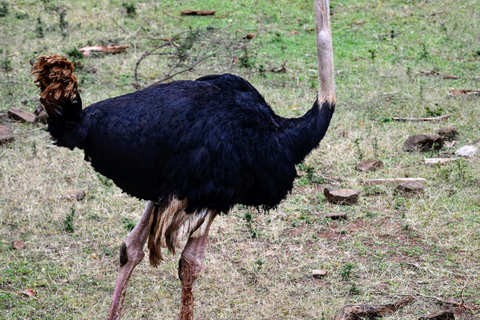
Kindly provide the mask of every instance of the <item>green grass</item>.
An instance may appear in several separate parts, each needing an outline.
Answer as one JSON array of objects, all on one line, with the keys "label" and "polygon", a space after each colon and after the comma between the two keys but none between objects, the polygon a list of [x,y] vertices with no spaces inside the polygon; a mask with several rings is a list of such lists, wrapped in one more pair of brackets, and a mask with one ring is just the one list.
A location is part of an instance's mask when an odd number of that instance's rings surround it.
[{"label": "green grass", "polygon": [[[480,166],[478,157],[438,166],[422,166],[423,157],[446,157],[459,146],[479,143],[480,99],[475,97],[447,98],[449,88],[472,89],[480,88],[480,12],[477,1],[349,1],[331,3],[338,107],[326,137],[298,169],[300,176],[292,193],[277,209],[262,215],[251,208],[239,207],[214,222],[202,272],[195,291],[197,319],[329,319],[345,304],[392,302],[410,294],[418,300],[386,319],[413,319],[447,307],[438,305],[433,297],[465,303],[470,306],[480,306]],[[311,1],[147,1],[143,2],[107,1],[72,2],[24,0],[0,3],[0,125],[11,127],[17,140],[0,148],[0,319],[104,319],[107,314],[116,276],[119,246],[142,212],[144,204],[122,193],[110,180],[98,175],[83,159],[82,152],[54,148],[43,126],[11,122],[1,116],[12,106],[32,112],[38,103],[38,93],[29,70],[36,56],[59,53],[73,59],[79,67],[77,73],[85,106],[100,100],[134,91],[134,66],[142,54],[164,43],[160,39],[213,26],[224,44],[230,44],[233,54],[221,49],[192,72],[181,73],[173,79],[193,79],[204,73],[229,71],[243,76],[255,85],[279,115],[290,117],[304,114],[311,106],[316,94],[317,74],[313,7]],[[141,262],[131,280],[124,308],[124,319],[175,319],[180,302],[180,283],[177,276],[178,255],[169,258],[156,270]],[[402,152],[402,145],[409,134],[433,133],[442,126],[454,126],[461,132],[454,147],[424,154]],[[390,177],[422,177],[428,180],[424,193],[411,198],[396,194],[393,186],[362,186],[360,179]],[[171,66],[165,56],[149,56],[139,67],[139,85],[146,86],[165,76]],[[327,186],[350,188],[361,192],[360,202],[352,207],[328,204],[321,190]],[[85,58],[78,54],[79,47],[100,44],[130,45],[126,53]],[[409,117],[451,114],[447,123],[405,123],[389,121],[394,116]],[[386,167],[371,174],[353,170],[358,161],[380,158]],[[216,9],[216,17],[180,17],[181,9]],[[213,48],[196,40],[184,47],[189,55],[213,52]],[[87,196],[82,202],[65,199],[67,190],[87,189]],[[422,69],[461,77],[457,81],[421,74]],[[348,221],[332,221],[325,217],[328,212],[346,212]],[[476,319],[479,315],[457,307],[457,319]],[[325,269],[328,276],[318,280],[311,276],[312,269]],[[10,248],[12,240],[23,240],[27,248],[18,251]],[[22,294],[27,287],[36,291],[34,299]],[[286,73],[267,72],[280,67],[286,61]],[[243,41],[242,36],[255,32],[256,38]],[[239,59],[231,66],[232,57]]]}]

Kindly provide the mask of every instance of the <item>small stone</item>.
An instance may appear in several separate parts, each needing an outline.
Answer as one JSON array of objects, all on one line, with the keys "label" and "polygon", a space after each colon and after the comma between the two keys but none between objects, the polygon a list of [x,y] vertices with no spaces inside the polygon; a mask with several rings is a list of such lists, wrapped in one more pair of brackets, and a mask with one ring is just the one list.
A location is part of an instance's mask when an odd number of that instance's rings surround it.
[{"label": "small stone", "polygon": [[444,311],[433,313],[423,317],[419,318],[419,320],[454,320],[455,318],[453,310],[447,310],[445,311]]},{"label": "small stone", "polygon": [[13,119],[18,121],[27,122],[33,123],[35,120],[35,115],[32,113],[26,112],[17,108],[13,107],[8,111],[8,114],[9,118]]},{"label": "small stone", "polygon": [[86,194],[85,190],[73,190],[66,192],[65,197],[68,199],[72,200],[76,200],[78,201],[84,199]]},{"label": "small stone", "polygon": [[91,256],[91,258],[96,259],[97,257],[96,253],[92,253]]},{"label": "small stone", "polygon": [[319,279],[327,275],[327,271],[325,270],[313,270],[312,273],[313,278],[318,279]]},{"label": "small stone", "polygon": [[480,154],[480,150],[477,148],[473,146],[467,146],[469,145],[459,148],[456,152],[455,150],[455,155],[460,156],[468,157]]},{"label": "small stone", "polygon": [[24,243],[22,241],[16,240],[12,242],[12,248],[16,250],[20,250],[25,248],[26,247]]},{"label": "small stone", "polygon": [[325,188],[324,190],[324,194],[326,197],[327,201],[328,201],[335,204],[356,204],[358,200],[359,194],[359,193],[353,190],[347,189],[341,189]]},{"label": "small stone", "polygon": [[369,161],[365,161],[360,163],[356,165],[356,170],[362,171],[365,172],[374,172],[384,167],[383,162],[379,160],[371,160]]},{"label": "small stone", "polygon": [[333,220],[346,220],[347,218],[347,214],[343,213],[329,213],[328,212],[327,217]]},{"label": "small stone", "polygon": [[10,142],[14,140],[14,136],[12,130],[9,128],[5,126],[0,126],[0,145],[2,145]]},{"label": "small stone", "polygon": [[442,148],[444,144],[444,139],[437,135],[418,134],[409,137],[404,144],[403,149],[404,151],[408,151],[410,152],[415,151],[419,151],[423,152],[428,151],[432,149],[438,150]]},{"label": "small stone", "polygon": [[408,182],[404,182],[399,185],[398,185],[396,189],[397,193],[406,194],[418,194],[423,192],[423,184],[417,181],[410,181]]},{"label": "small stone", "polygon": [[437,131],[437,132],[444,140],[449,141],[454,139],[459,133],[457,129],[453,127],[445,127],[447,128],[442,128]]}]

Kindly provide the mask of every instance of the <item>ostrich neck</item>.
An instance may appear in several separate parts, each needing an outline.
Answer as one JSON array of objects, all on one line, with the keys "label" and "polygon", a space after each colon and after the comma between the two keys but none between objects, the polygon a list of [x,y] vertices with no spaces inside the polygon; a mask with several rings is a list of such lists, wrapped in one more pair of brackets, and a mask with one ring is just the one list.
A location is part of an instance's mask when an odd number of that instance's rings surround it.
[{"label": "ostrich neck", "polygon": [[315,0],[316,33],[317,35],[317,50],[319,81],[319,90],[317,98],[312,108],[303,117],[296,119],[285,119],[281,140],[282,147],[292,152],[290,154],[292,159],[297,164],[301,162],[319,143],[324,136],[327,130],[335,108],[335,103],[336,99],[335,95],[334,72],[333,49],[330,25],[330,19],[329,0]]},{"label": "ostrich neck", "polygon": [[306,156],[315,148],[317,147],[324,136],[327,130],[335,108],[335,104],[325,100],[319,105],[320,101],[318,98],[311,109],[303,116],[299,118],[284,119],[282,133],[279,138],[280,145],[286,150],[291,151],[292,160],[297,164],[303,161]]}]

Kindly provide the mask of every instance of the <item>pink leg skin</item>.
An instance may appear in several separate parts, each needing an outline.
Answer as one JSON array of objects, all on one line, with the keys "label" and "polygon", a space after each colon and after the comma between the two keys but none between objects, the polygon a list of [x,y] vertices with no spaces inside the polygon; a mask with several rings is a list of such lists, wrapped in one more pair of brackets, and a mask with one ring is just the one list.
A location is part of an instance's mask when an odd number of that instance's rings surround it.
[{"label": "pink leg skin", "polygon": [[120,318],[123,304],[129,279],[134,269],[144,258],[143,248],[147,239],[149,232],[149,223],[155,203],[154,201],[148,201],[146,208],[138,223],[122,244],[120,251],[120,266],[117,278],[116,285],[110,310],[108,320],[116,320]]},{"label": "pink leg skin", "polygon": [[194,305],[193,292],[194,283],[198,276],[202,268],[202,263],[204,256],[210,225],[213,220],[213,218],[207,227],[204,235],[199,238],[189,238],[182,253],[179,263],[179,275],[182,285],[180,320],[193,320],[193,309]]}]

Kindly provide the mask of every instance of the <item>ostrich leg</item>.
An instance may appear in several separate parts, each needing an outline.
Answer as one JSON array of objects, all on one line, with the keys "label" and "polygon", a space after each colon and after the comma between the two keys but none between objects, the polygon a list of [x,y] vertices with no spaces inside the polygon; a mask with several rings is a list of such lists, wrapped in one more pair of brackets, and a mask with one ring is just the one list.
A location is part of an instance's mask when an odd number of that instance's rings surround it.
[{"label": "ostrich leg", "polygon": [[198,238],[189,237],[181,256],[179,263],[179,269],[178,271],[182,286],[180,320],[193,320],[193,309],[194,305],[193,292],[194,283],[198,276],[202,268],[202,263],[204,256],[210,226],[214,219],[210,219],[206,227],[204,235]]},{"label": "ostrich leg", "polygon": [[138,223],[122,244],[120,248],[120,266],[118,274],[112,302],[109,314],[109,320],[116,320],[120,318],[120,316],[127,287],[129,280],[134,268],[142,261],[144,257],[143,248],[148,236],[150,218],[155,205],[155,201],[148,201],[145,209]]}]

